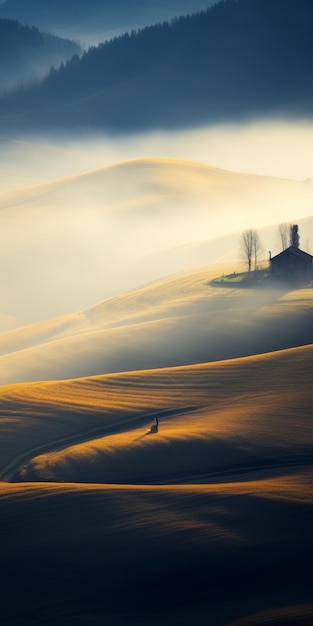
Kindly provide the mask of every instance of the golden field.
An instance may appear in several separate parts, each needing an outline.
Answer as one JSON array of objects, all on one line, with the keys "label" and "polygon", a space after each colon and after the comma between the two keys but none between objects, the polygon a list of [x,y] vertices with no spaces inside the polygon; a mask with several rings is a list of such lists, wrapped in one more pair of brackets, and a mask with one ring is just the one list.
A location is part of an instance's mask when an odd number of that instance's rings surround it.
[{"label": "golden field", "polygon": [[[110,624],[114,625],[207,623],[216,625],[285,624],[311,624],[313,617],[311,576],[313,507],[312,452],[312,366],[313,346],[308,344],[232,359],[68,379],[3,385],[0,389],[1,511],[1,550],[4,573],[2,612],[4,624]],[[257,314],[270,322],[311,313],[310,290],[293,290],[267,302]],[[97,305],[93,312],[98,325],[115,309],[114,320],[119,320],[117,303],[113,300]],[[186,307],[189,297],[186,285],[192,285],[189,279],[178,278],[168,289]],[[120,306],[121,316],[137,317],[138,293],[127,295],[128,306]],[[86,317],[72,318],[71,332],[86,332]],[[153,417],[159,415],[159,431],[154,430]],[[16,341],[24,341],[26,330],[16,334]],[[39,327],[34,327],[28,340],[33,342]],[[60,332],[57,322],[53,322],[49,331]],[[206,282],[202,274],[198,286]]]},{"label": "golden field", "polygon": [[313,554],[313,422],[312,418],[313,292],[310,285],[240,283],[237,243],[241,228],[249,227],[250,217],[270,239],[280,220],[291,218],[297,205],[307,238],[312,227],[312,188],[300,182],[236,173],[183,160],[147,157],[10,190],[0,192],[0,222],[3,235],[3,262],[0,347],[0,489],[2,577],[1,622],[4,626],[134,625],[195,626],[312,625],[313,609],[311,565]]},{"label": "golden field", "polygon": [[99,374],[175,366],[227,359],[287,348],[313,342],[313,330],[311,321],[313,312],[313,293],[311,288],[296,289],[287,285],[273,285],[268,280],[263,287],[253,285],[249,288],[213,282],[215,277],[243,268],[237,265],[227,265],[182,273],[146,285],[133,291],[107,299],[85,310],[38,322],[5,332],[0,333],[0,384],[78,378]]}]

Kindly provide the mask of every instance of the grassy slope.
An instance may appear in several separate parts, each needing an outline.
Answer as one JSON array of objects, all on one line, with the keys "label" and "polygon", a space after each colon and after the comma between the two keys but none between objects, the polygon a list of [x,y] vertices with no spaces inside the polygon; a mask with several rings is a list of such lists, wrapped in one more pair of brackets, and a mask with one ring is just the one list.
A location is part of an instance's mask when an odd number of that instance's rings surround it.
[{"label": "grassy slope", "polygon": [[[29,626],[81,624],[144,625],[190,625],[196,623],[251,625],[272,623],[278,626],[312,623],[313,611],[310,571],[313,554],[311,534],[313,519],[312,442],[312,345],[243,358],[181,367],[120,373],[78,379],[2,386],[0,390],[0,451],[2,480],[14,477],[21,483],[0,482],[2,581],[2,623],[6,626]],[[72,334],[89,334],[90,329],[117,323],[131,330],[134,319],[142,325],[153,308],[159,316],[189,305],[187,319],[207,296],[207,274],[201,274],[164,283],[99,305],[69,321]],[[312,299],[310,290],[294,291],[262,303],[257,315],[281,326],[286,317],[294,321],[311,317]],[[227,302],[238,297],[223,290],[223,301],[215,300],[215,316],[221,316]],[[52,320],[50,330],[52,335],[69,333],[69,327]],[[154,414],[160,415],[159,433],[150,432]],[[298,326],[291,326],[296,337]],[[22,341],[23,331],[15,340]]]},{"label": "grassy slope", "polygon": [[[70,480],[75,482],[1,484],[1,546],[3,577],[2,623],[10,625],[74,624],[191,624],[198,620],[222,625],[247,616],[246,624],[261,624],[275,618],[274,624],[309,624],[313,613],[309,568],[313,557],[311,533],[313,519],[311,454],[313,437],[311,379],[312,346],[209,365],[122,374],[70,381],[1,387],[1,455],[3,466],[24,453],[24,478]],[[38,447],[62,437],[71,437],[82,442],[70,448],[64,440],[62,449],[42,456]],[[139,482],[181,480],[179,485],[91,485],[90,480],[134,482],[135,477]],[[161,416],[159,433],[145,436],[156,410]],[[27,452],[37,447],[34,460],[25,466]],[[105,428],[106,437],[90,432],[92,428]]]},{"label": "grassy slope", "polygon": [[[312,346],[282,352],[203,366],[134,373],[65,382],[2,387],[1,453],[15,455],[58,436],[73,436],[88,440],[90,427],[105,426],[108,435],[68,448],[36,458],[24,470],[24,479],[35,473],[35,478],[62,482],[1,484],[1,552],[4,573],[2,612],[6,624],[103,624],[191,624],[198,620],[221,625],[246,617],[245,624],[261,624],[275,618],[274,624],[309,624],[313,614],[309,569],[313,554],[311,536],[313,517],[313,491],[311,459],[313,432],[311,416],[312,395],[310,391]],[[144,436],[157,410],[161,416],[159,433]],[[146,480],[163,481],[180,478],[180,485],[141,485]],[[89,479],[134,484],[90,484]],[[221,469],[225,474],[209,473]],[[18,588],[19,602],[14,602]]]},{"label": "grassy slope", "polygon": [[104,301],[89,309],[76,314],[68,315],[0,334],[0,379],[2,384],[38,380],[74,378],[113,372],[197,363],[225,359],[286,348],[313,342],[311,318],[313,305],[313,289],[293,289],[287,286],[247,289],[212,286],[211,281],[221,271],[219,270],[204,270],[170,278]]},{"label": "grassy slope", "polygon": [[[304,612],[303,604],[310,605],[311,587],[308,573],[312,559],[312,483],[310,474],[299,472],[292,476],[249,483],[231,483],[223,486],[206,485],[185,487],[109,487],[110,486],[26,484],[25,485],[1,485],[1,527],[7,531],[1,534],[3,581],[2,615],[6,624],[193,624],[200,619],[212,624],[226,624],[236,618],[264,610],[290,615],[290,604],[298,618]],[[304,607],[306,614],[312,617],[313,605]],[[301,624],[283,619],[275,624]],[[260,623],[249,617],[248,624]]]},{"label": "grassy slope", "polygon": [[[138,482],[184,480],[198,480],[202,474],[245,467],[249,469],[269,464],[296,462],[310,454],[311,438],[310,409],[312,397],[308,391],[310,384],[310,362],[313,348],[309,347],[207,365],[121,374],[64,382],[2,387],[2,420],[1,455],[3,465],[10,463],[8,443],[13,440],[16,447],[11,457],[22,455],[35,448],[32,462],[24,466],[20,476],[25,479],[64,480],[74,482]],[[158,434],[148,433],[155,413],[160,415],[160,429]],[[60,451],[40,455],[40,446],[52,442],[52,449],[60,447]],[[295,422],[297,426],[297,435],[295,439]],[[268,442],[269,429],[272,436]]]}]

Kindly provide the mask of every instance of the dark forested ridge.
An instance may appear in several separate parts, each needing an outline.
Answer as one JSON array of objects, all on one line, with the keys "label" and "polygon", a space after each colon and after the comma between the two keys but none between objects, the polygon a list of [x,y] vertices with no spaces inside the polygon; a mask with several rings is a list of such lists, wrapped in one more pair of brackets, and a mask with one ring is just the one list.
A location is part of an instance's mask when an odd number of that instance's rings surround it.
[{"label": "dark forested ridge", "polygon": [[21,129],[25,123],[29,127],[49,128],[127,130],[193,125],[208,122],[242,119],[248,117],[270,115],[313,115],[313,75],[312,0],[226,0],[201,13],[184,17],[122,36],[91,49],[80,58],[75,56],[57,71],[51,71],[49,76],[41,85],[0,100],[1,120]]},{"label": "dark forested ridge", "polygon": [[47,73],[52,65],[58,65],[70,58],[76,53],[80,52],[79,46],[73,42],[55,37],[51,35],[41,33],[36,27],[30,27],[20,24],[17,20],[0,19],[0,84],[2,88],[12,87],[13,85],[40,77]]},{"label": "dark forested ridge", "polygon": [[92,0],[45,0],[6,0],[4,4],[0,4],[0,17],[13,18],[29,24],[34,24],[43,29],[56,30],[76,27],[83,24],[85,30],[99,29],[103,25],[108,29],[135,27],[150,25],[156,21],[162,21],[177,16],[207,8],[211,4],[213,4],[219,0]]}]

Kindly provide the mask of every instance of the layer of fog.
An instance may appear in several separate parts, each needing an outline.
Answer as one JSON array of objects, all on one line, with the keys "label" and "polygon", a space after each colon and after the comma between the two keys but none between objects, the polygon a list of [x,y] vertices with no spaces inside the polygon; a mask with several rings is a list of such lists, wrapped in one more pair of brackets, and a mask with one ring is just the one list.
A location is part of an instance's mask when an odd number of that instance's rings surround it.
[{"label": "layer of fog", "polygon": [[76,174],[129,159],[146,156],[159,156],[188,159],[239,172],[246,172],[269,176],[302,180],[313,177],[313,124],[309,121],[270,121],[266,120],[249,124],[232,124],[201,128],[184,131],[160,132],[123,136],[114,138],[97,134],[91,137],[78,137],[76,141],[71,137],[46,137],[24,138],[19,141],[4,137],[0,138],[0,190],[16,187]]},{"label": "layer of fog", "polygon": [[[1,277],[2,293],[0,315],[3,329],[90,307],[96,302],[137,287],[149,281],[202,264],[240,258],[239,241],[241,230],[252,227],[260,228],[266,260],[270,249],[274,255],[281,249],[276,226],[281,221],[298,222],[313,215],[311,182],[299,186],[299,195],[286,192],[285,196],[271,198],[262,194],[257,186],[241,199],[234,194],[234,200],[220,201],[207,212],[199,193],[197,177],[194,182],[194,202],[192,188],[179,194],[180,180],[158,181],[140,189],[140,182],[132,181],[132,170],[125,168],[126,178],[117,179],[113,184],[104,182],[83,189],[83,193],[62,195],[62,187],[42,202],[21,192],[22,204],[7,205],[2,195],[1,210]],[[138,157],[159,156],[190,160],[235,171],[304,181],[312,176],[313,125],[305,122],[289,123],[280,121],[238,126],[206,128],[185,132],[151,134],[118,138],[98,137],[81,138],[74,141],[67,138],[23,138],[19,141],[2,138],[0,149],[0,191],[27,188],[41,183],[88,172]],[[305,229],[300,227],[301,246],[305,249],[312,248],[311,223],[307,222]],[[224,192],[231,195],[231,187]]]},{"label": "layer of fog", "polygon": [[311,343],[313,339],[311,290],[303,290],[296,295],[289,292],[289,287],[265,288],[224,288],[211,286],[208,272],[195,272],[183,278],[165,281],[127,295],[114,298],[79,315],[65,316],[51,323],[43,322],[30,328],[0,335],[0,384],[44,380],[74,378],[107,373],[175,366],[221,360],[269,352]]}]

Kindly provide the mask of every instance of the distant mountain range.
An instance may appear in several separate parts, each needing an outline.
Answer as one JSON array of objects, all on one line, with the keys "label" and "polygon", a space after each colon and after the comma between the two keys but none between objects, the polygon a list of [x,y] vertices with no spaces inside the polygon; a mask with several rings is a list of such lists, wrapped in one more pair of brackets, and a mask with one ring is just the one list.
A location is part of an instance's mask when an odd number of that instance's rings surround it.
[{"label": "distant mountain range", "polygon": [[313,115],[313,40],[311,30],[312,2],[307,0],[227,0],[200,13],[176,19],[171,22],[145,28],[135,33],[123,35],[89,50],[80,57],[75,56],[57,71],[53,70],[41,84],[0,100],[1,123],[12,130],[35,129],[102,129],[108,131],[129,131],[152,128],[172,128],[214,122],[230,121],[262,116]]},{"label": "distant mountain range", "polygon": [[3,89],[32,80],[42,78],[45,73],[46,75],[52,65],[57,66],[74,55],[80,53],[80,48],[76,43],[48,34],[41,33],[35,26],[31,27],[25,26],[15,20],[0,19],[0,86]]}]

